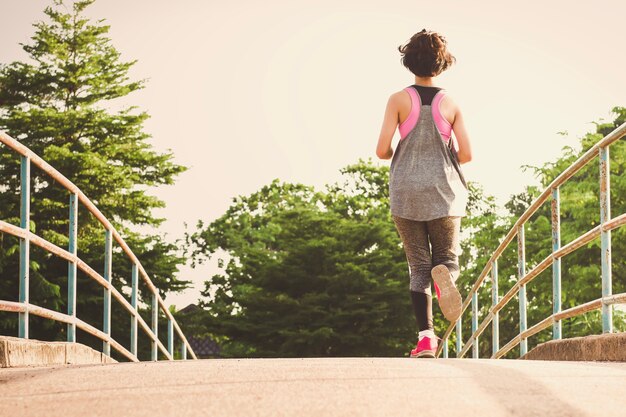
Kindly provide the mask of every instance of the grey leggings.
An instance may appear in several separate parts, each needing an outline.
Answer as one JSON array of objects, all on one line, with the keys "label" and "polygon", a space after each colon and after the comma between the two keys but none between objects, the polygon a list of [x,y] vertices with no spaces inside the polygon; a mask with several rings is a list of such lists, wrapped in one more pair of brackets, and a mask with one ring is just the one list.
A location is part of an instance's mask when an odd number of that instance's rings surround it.
[{"label": "grey leggings", "polygon": [[[460,271],[458,260],[461,251],[459,239],[461,216],[444,217],[428,221],[417,221],[391,215],[401,238],[409,267],[410,281],[410,290],[431,295],[431,270],[435,265],[443,264],[447,266],[451,273],[454,282],[458,278]],[[432,247],[432,257],[429,245],[429,240]]]}]

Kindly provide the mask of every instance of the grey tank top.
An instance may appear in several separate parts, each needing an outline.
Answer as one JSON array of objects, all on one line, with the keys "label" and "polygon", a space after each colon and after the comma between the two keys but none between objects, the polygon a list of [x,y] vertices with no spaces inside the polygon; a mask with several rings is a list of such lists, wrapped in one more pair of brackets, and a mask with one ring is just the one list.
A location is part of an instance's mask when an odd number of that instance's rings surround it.
[{"label": "grey tank top", "polygon": [[391,215],[419,221],[427,221],[448,216],[465,216],[469,193],[459,165],[452,150],[445,143],[434,121],[430,105],[421,104],[419,117],[415,127],[398,143],[391,162],[389,188]]}]

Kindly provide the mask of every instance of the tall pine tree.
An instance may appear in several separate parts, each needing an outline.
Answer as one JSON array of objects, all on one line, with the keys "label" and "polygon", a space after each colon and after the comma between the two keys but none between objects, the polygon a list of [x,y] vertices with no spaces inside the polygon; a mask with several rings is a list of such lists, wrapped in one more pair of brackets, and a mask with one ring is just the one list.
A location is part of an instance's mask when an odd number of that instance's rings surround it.
[{"label": "tall pine tree", "polygon": [[[124,62],[108,36],[109,27],[100,20],[94,22],[84,16],[84,10],[96,0],[67,1],[55,0],[53,5],[45,9],[46,20],[34,23],[35,33],[30,43],[22,45],[30,60],[0,66],[0,128],[34,151],[79,187],[114,225],[146,268],[156,286],[164,293],[184,289],[189,283],[176,278],[177,267],[185,261],[177,253],[177,247],[156,233],[138,233],[136,225],[158,227],[165,219],[153,216],[153,209],[164,207],[164,202],[148,193],[150,187],[173,183],[175,176],[187,169],[172,162],[172,153],[157,153],[149,142],[150,136],[142,129],[148,114],[131,106],[117,112],[107,109],[109,102],[143,88],[145,82],[129,80],[128,72],[136,61]],[[31,230],[61,247],[68,246],[68,192],[35,166],[31,170]],[[60,311],[66,311],[67,289],[67,262],[31,246],[31,302]],[[0,218],[19,225],[19,157],[0,145]],[[79,210],[78,255],[97,271],[103,270],[104,228],[81,206]],[[5,235],[0,242],[0,299],[17,300],[18,286],[17,239]],[[79,273],[77,310],[79,318],[97,326],[102,323],[102,289]],[[127,292],[130,281],[130,263],[117,247],[114,251],[113,283]],[[65,339],[64,326],[32,318],[31,338]],[[114,309],[113,333],[128,334],[128,316]],[[0,316],[0,334],[15,333],[17,316]]]}]

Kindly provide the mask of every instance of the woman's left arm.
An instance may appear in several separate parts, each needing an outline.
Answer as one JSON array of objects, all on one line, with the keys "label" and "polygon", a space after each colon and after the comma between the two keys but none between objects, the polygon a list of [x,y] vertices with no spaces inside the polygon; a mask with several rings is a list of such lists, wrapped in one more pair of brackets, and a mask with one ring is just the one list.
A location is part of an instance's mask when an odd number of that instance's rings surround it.
[{"label": "woman's left arm", "polygon": [[391,159],[393,155],[393,150],[391,147],[391,143],[398,124],[398,98],[397,93],[393,93],[389,98],[387,103],[383,122],[376,150],[376,155],[381,159]]}]

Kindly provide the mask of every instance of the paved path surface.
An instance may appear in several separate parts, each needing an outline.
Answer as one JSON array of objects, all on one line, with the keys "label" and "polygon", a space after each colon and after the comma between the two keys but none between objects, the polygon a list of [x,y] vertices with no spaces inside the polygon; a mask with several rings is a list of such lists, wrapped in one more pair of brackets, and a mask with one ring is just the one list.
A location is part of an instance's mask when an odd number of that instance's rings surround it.
[{"label": "paved path surface", "polygon": [[304,359],[228,359],[181,362],[129,363],[98,365],[63,365],[47,368],[22,368],[0,369],[0,416],[200,416],[451,416],[624,416],[626,412],[626,363],[515,360],[459,359],[362,358],[308,358]]}]

